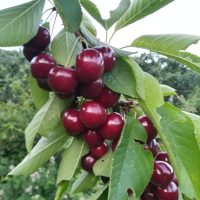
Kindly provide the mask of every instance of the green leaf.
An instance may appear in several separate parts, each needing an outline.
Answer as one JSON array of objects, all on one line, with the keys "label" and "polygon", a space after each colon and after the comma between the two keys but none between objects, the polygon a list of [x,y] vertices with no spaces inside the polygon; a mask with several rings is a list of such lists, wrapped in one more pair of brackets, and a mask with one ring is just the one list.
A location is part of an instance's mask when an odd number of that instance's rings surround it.
[{"label": "green leaf", "polygon": [[81,156],[85,154],[87,151],[86,145],[85,144],[82,138],[80,139],[78,139],[74,138],[72,143],[69,148],[67,148],[64,152],[62,156],[62,160],[59,167],[57,179],[57,183],[58,185],[61,181],[65,181],[71,180],[75,172],[80,160]]},{"label": "green leaf", "polygon": [[27,156],[23,159],[21,163],[16,166],[9,174],[10,175],[22,175],[27,176],[31,174],[35,171],[39,169],[50,157],[60,150],[60,148],[64,145],[67,140],[67,136],[64,130],[61,126],[57,126],[52,132],[51,130],[50,136],[49,138],[43,137],[39,140],[39,141]]},{"label": "green leaf", "polygon": [[95,47],[93,46],[105,45],[111,47],[114,51],[117,57],[118,56],[125,56],[133,54],[132,52],[125,51],[114,47],[106,44],[102,42],[90,33],[84,25],[83,24],[80,26],[81,32],[83,35],[83,36],[90,45],[90,46]]},{"label": "green leaf", "polygon": [[82,13],[80,4],[78,0],[53,0],[57,10],[61,18],[64,25],[65,31],[71,32],[72,33],[76,32],[79,28],[82,18]]},{"label": "green leaf", "polygon": [[[75,43],[76,42],[76,38],[74,34],[69,32],[65,32],[63,28],[57,35],[56,35],[51,44],[51,49],[52,55],[56,61],[58,63],[65,66],[68,59],[70,56],[70,58],[69,66],[74,66],[76,62],[76,57],[78,53],[82,50],[82,46],[81,46],[80,42],[78,42],[74,49],[73,48]],[[71,50],[73,49],[73,51]]]},{"label": "green leaf", "polygon": [[98,179],[96,175],[95,177],[93,173],[89,173],[85,171],[82,171],[82,173],[78,175],[78,177],[73,184],[71,189],[70,194],[74,194],[76,193],[83,192],[94,187],[96,184]]},{"label": "green leaf", "polygon": [[152,152],[143,150],[145,146],[135,140],[143,141],[145,144],[146,140],[146,134],[144,129],[134,117],[130,112],[127,118],[125,126],[123,130],[122,135],[121,142],[115,152],[113,158],[112,171],[110,181],[109,200],[127,200],[128,196],[127,193],[127,189],[130,188],[132,189],[138,198],[144,190],[150,179],[152,174],[153,168],[153,161]]},{"label": "green leaf", "polygon": [[187,112],[183,112],[192,120],[194,127],[194,131],[196,139],[199,145],[200,148],[200,116],[196,115],[192,113]]},{"label": "green leaf", "polygon": [[68,185],[68,181],[63,181],[60,183],[59,184],[57,188],[54,200],[59,200],[63,197],[62,196],[67,189]]},{"label": "green leaf", "polygon": [[95,27],[89,18],[85,15],[83,15],[82,23],[84,27],[85,26],[88,31],[94,36],[98,35],[97,34],[97,31]]},{"label": "green leaf", "polygon": [[126,12],[130,5],[130,0],[121,0],[120,4],[119,5],[115,10],[111,11],[110,12],[110,18],[108,19],[102,19],[101,15],[98,9],[94,3],[93,3],[89,0],[81,0],[81,3],[82,5],[89,14],[98,22],[107,30],[111,28],[124,14]]},{"label": "green leaf", "polygon": [[22,4],[17,6],[5,9],[0,11],[0,46],[18,46],[26,43],[27,42],[36,35],[40,22],[44,5],[45,1],[46,0],[34,0],[27,3]]},{"label": "green leaf", "polygon": [[199,191],[200,185],[200,152],[194,133],[194,126],[190,118],[182,112],[177,108],[166,102],[163,106],[158,109],[158,112],[161,116],[160,127],[161,125],[161,131],[165,140],[167,144],[170,148],[170,157],[178,178],[180,190],[189,197],[192,198],[200,199],[200,189]]},{"label": "green leaf", "polygon": [[131,4],[128,10],[125,14],[118,22],[116,26],[115,30],[118,30],[131,24],[145,17],[150,14],[155,12],[168,4],[174,0],[137,0],[132,0],[131,3]]},{"label": "green leaf", "polygon": [[160,85],[161,89],[162,92],[164,97],[167,96],[176,95],[176,90],[173,88],[169,86],[165,85]]},{"label": "green leaf", "polygon": [[60,120],[60,115],[62,111],[70,105],[71,101],[71,99],[66,100],[62,100],[60,99],[56,96],[52,95],[46,103],[36,114],[33,118],[31,122],[30,122],[25,131],[26,147],[28,151],[29,152],[32,148],[33,143],[36,135],[38,133],[44,136],[48,136],[50,131],[51,131],[59,124]]},{"label": "green leaf", "polygon": [[98,190],[94,193],[92,193],[92,196],[88,197],[87,200],[107,200],[105,199],[106,198],[102,199],[102,195],[105,195],[105,193],[104,193],[107,189],[108,188],[108,184],[106,184],[103,186],[98,188]]},{"label": "green leaf", "polygon": [[142,98],[144,98],[144,77],[143,72],[141,69],[134,60],[130,58],[126,58],[118,57],[116,61],[116,64],[113,70],[109,72],[104,74],[103,80],[106,85],[114,91],[122,94],[127,95],[133,98],[137,96],[137,94]]},{"label": "green leaf", "polygon": [[167,34],[165,35],[145,35],[138,38],[134,41],[133,40],[132,46],[142,48],[148,49],[150,50],[174,59],[181,63],[182,63],[193,69],[195,71],[199,73],[200,73],[200,57],[197,56],[191,53],[187,52],[187,49],[190,45],[195,44],[200,40],[200,36],[191,35],[175,34]]},{"label": "green leaf", "polygon": [[43,90],[39,87],[38,87],[36,79],[34,79],[30,74],[29,78],[29,82],[31,93],[31,97],[32,95],[33,102],[38,109],[42,107],[49,98],[49,92]]},{"label": "green leaf", "polygon": [[93,171],[96,176],[103,176],[110,177],[111,172],[112,160],[113,154],[112,150],[109,150],[109,152],[101,158],[100,159],[96,161],[95,165],[93,167]]}]

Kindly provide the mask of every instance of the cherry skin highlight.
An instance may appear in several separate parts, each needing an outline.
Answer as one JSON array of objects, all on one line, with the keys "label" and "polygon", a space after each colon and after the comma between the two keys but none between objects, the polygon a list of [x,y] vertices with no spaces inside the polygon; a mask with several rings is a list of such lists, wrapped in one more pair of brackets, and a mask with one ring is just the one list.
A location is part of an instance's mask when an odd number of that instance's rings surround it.
[{"label": "cherry skin highlight", "polygon": [[113,112],[115,113],[112,113],[108,115],[107,116],[106,120],[102,127],[99,130],[100,134],[102,135],[104,139],[108,139],[113,140],[119,138],[124,125],[124,121],[122,117],[119,113]]},{"label": "cherry skin highlight", "polygon": [[155,139],[154,139],[149,142],[145,144],[144,149],[147,150],[147,149],[151,151],[154,157],[156,157],[158,153],[159,147],[159,145]]},{"label": "cherry skin highlight", "polygon": [[92,101],[88,101],[84,103],[83,103],[80,109],[80,115],[79,115],[82,122],[87,128],[92,128],[90,129],[97,128],[101,127],[104,123],[106,119],[106,111],[104,107],[100,104],[98,102]]},{"label": "cherry skin highlight", "polygon": [[153,174],[151,180],[152,185],[159,186],[163,187],[164,186],[168,185],[172,180],[174,176],[173,167],[172,169],[171,165],[163,161],[155,161],[154,163],[154,167]]},{"label": "cherry skin highlight", "polygon": [[115,92],[111,90],[107,87],[105,85],[101,91],[100,95],[95,100],[100,103],[106,108],[112,107],[116,105],[119,99],[120,95],[120,94]]},{"label": "cherry skin highlight", "polygon": [[56,66],[49,71],[48,78],[48,83],[51,89],[56,93],[61,95],[68,96],[68,97],[72,96],[75,92],[78,82],[77,74],[75,70],[70,68],[65,68],[57,66]]},{"label": "cherry skin highlight", "polygon": [[96,161],[97,160],[93,157],[92,157],[90,153],[89,153],[85,155],[81,158],[81,164],[83,169],[88,172],[92,172],[93,167]]},{"label": "cherry skin highlight", "polygon": [[95,49],[103,56],[104,62],[105,72],[111,71],[113,68],[116,62],[116,57],[114,52],[110,47],[102,46],[97,46],[99,47],[94,47],[94,49]]},{"label": "cherry skin highlight", "polygon": [[49,71],[54,67],[56,66],[56,64],[53,58],[47,54],[46,54],[40,53],[42,54],[39,54],[31,60],[31,73],[33,77],[41,79],[47,79]]},{"label": "cherry skin highlight", "polygon": [[87,144],[91,147],[96,147],[102,144],[104,140],[100,134],[95,130],[88,130],[84,135],[84,139]]},{"label": "cherry skin highlight", "polygon": [[81,134],[83,132],[85,127],[84,126],[79,118],[79,111],[76,110],[71,108],[72,109],[69,109],[63,112],[62,117],[62,122],[65,129],[70,132],[70,135],[75,136]]},{"label": "cherry skin highlight", "polygon": [[85,49],[77,56],[76,61],[76,67],[79,79],[81,81],[88,84],[93,82],[100,78],[103,74],[104,70],[104,63],[102,55],[97,51],[94,49]]}]

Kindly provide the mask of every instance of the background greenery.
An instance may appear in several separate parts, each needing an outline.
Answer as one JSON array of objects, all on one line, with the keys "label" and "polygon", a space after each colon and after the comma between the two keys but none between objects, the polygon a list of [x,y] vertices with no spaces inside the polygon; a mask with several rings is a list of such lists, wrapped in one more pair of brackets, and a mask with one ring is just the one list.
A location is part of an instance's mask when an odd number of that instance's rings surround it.
[{"label": "background greenery", "polygon": [[[57,158],[53,157],[51,159],[45,166],[28,178],[22,177],[7,178],[6,175],[26,154],[24,138],[24,129],[33,116],[36,111],[32,101],[28,85],[29,65],[25,60],[21,52],[0,50],[0,122],[0,187],[0,199],[6,200],[17,199],[15,200],[36,199],[41,199],[49,200],[53,199],[55,189],[56,175],[56,170],[58,166]],[[159,57],[158,55],[151,53],[144,53],[140,54],[137,54],[135,58],[144,71],[148,72],[157,78],[163,84],[169,85],[177,90],[177,96],[170,97],[168,100],[187,111],[200,114],[200,76],[196,73],[182,65],[174,61],[164,57]]]}]

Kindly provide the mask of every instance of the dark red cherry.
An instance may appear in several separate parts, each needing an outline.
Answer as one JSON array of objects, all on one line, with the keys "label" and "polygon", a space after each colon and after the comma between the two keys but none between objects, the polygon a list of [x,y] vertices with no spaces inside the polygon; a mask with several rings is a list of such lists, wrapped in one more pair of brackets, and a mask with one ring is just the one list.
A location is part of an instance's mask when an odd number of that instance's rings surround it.
[{"label": "dark red cherry", "polygon": [[157,131],[150,120],[149,119],[146,115],[142,115],[144,116],[140,116],[138,119],[139,121],[145,129],[147,133],[147,142],[149,142],[154,139],[157,135]]},{"label": "dark red cherry", "polygon": [[49,71],[48,78],[48,83],[50,87],[55,93],[66,96],[70,97],[71,96],[74,94],[78,83],[78,80],[76,70],[69,68],[65,68],[56,66]]},{"label": "dark red cherry", "polygon": [[97,99],[96,97],[96,101],[100,103],[106,108],[112,107],[116,105],[119,99],[120,95],[120,94],[115,92],[111,90],[107,87],[106,86],[104,87],[103,88],[99,96],[98,97]]},{"label": "dark red cherry", "polygon": [[176,175],[174,173],[174,176],[172,180],[178,187],[179,185]]},{"label": "dark red cherry", "polygon": [[75,136],[81,134],[84,130],[84,126],[79,118],[79,111],[76,110],[71,108],[72,109],[65,110],[62,115],[62,122],[65,129],[71,133],[69,134]]},{"label": "dark red cherry", "polygon": [[33,48],[23,47],[23,53],[26,59],[30,62],[32,59],[34,57],[40,53],[40,51],[38,51]]},{"label": "dark red cherry", "polygon": [[173,182],[170,182],[169,184],[163,187],[157,187],[156,192],[156,196],[157,196],[159,200],[178,200],[178,189],[177,185]]},{"label": "dark red cherry", "polygon": [[85,155],[81,158],[81,164],[83,169],[89,172],[92,172],[93,167],[96,161],[97,160],[93,157],[92,157],[90,153],[89,153]]},{"label": "dark red cherry", "polygon": [[154,163],[154,167],[153,174],[151,179],[151,183],[156,186],[160,186],[162,187],[169,184],[172,180],[174,176],[174,174],[173,169],[171,165],[163,161],[155,161]]},{"label": "dark red cherry", "polygon": [[98,46],[100,47],[95,47],[96,50],[103,56],[104,62],[105,71],[108,72],[106,71],[111,71],[113,68],[116,62],[116,57],[114,52],[113,49],[109,48],[111,47],[102,46]]},{"label": "dark red cherry", "polygon": [[159,145],[155,139],[152,140],[146,144],[145,143],[144,149],[147,150],[147,149],[151,151],[154,157],[156,157],[158,153],[159,147]]},{"label": "dark red cherry", "polygon": [[100,94],[103,87],[102,79],[100,78],[95,81],[89,84],[81,84],[80,89],[80,95],[88,99],[93,99],[97,98]]},{"label": "dark red cherry", "polygon": [[113,139],[112,146],[112,151],[114,152],[119,142],[119,138],[114,140]]},{"label": "dark red cherry", "polygon": [[80,109],[80,118],[84,125],[88,128],[98,128],[103,125],[106,119],[106,111],[104,107],[100,104],[98,102],[92,101],[88,101],[84,103],[83,103]]},{"label": "dark red cherry", "polygon": [[148,192],[144,192],[141,196],[141,200],[157,200],[155,198],[155,194],[153,192],[149,191]]},{"label": "dark red cherry", "polygon": [[33,77],[43,79],[47,79],[49,71],[54,67],[56,66],[56,64],[54,60],[51,56],[47,54],[42,53],[40,54],[39,54],[31,60],[31,73]]},{"label": "dark red cherry", "polygon": [[78,76],[80,80],[81,81],[87,83],[91,83],[95,81],[101,77],[104,71],[104,63],[102,55],[97,51],[94,49],[85,49],[77,56],[76,61],[76,65]]},{"label": "dark red cherry", "polygon": [[88,130],[84,135],[84,139],[87,144],[91,147],[93,147],[101,145],[104,140],[100,134],[95,130]]},{"label": "dark red cherry", "polygon": [[51,91],[51,89],[48,84],[47,79],[36,79],[37,81],[38,86],[42,89],[47,91]]},{"label": "dark red cherry", "polygon": [[108,115],[107,116],[106,120],[102,127],[99,130],[100,134],[104,137],[102,138],[113,140],[119,138],[122,131],[124,125],[124,121],[122,116],[118,113],[114,112]]},{"label": "dark red cherry", "polygon": [[105,142],[100,145],[101,146],[91,148],[90,150],[91,154],[94,158],[98,159],[102,157],[107,153],[108,149],[108,144]]},{"label": "dark red cherry", "polygon": [[156,156],[156,160],[164,161],[168,163],[170,163],[168,154],[166,153],[168,152],[159,152]]},{"label": "dark red cherry", "polygon": [[41,52],[47,48],[49,46],[50,42],[50,35],[49,30],[45,28],[40,26],[37,33],[35,37],[30,40],[30,41],[23,45],[26,47],[34,49],[40,52]]}]

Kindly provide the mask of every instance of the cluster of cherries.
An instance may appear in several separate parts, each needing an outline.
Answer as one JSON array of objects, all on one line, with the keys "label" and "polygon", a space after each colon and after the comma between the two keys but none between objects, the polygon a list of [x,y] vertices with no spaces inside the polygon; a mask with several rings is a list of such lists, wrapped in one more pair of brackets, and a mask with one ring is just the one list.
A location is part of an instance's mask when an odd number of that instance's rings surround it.
[{"label": "cluster of cherries", "polygon": [[[61,118],[64,127],[69,135],[74,136],[82,136],[88,145],[90,150],[88,154],[84,155],[81,159],[81,163],[84,170],[91,172],[96,161],[107,153],[110,145],[114,151],[117,145],[124,125],[124,121],[122,115],[116,112],[107,113],[107,111],[117,105],[120,95],[104,85],[101,78],[104,72],[111,71],[115,65],[115,55],[113,51],[110,47],[102,46],[86,49],[85,49],[77,56],[75,68],[66,68],[60,65],[57,65],[53,57],[45,53],[41,53],[50,45],[50,35],[48,30],[44,27],[40,27],[35,37],[25,44],[24,45],[23,53],[27,60],[31,62],[31,74],[37,81],[39,87],[48,91],[52,91],[58,96],[63,99],[74,96],[75,98],[82,97],[83,101],[78,110],[75,104],[63,112]],[[159,146],[156,140],[157,132],[153,125],[147,116],[140,116],[138,119],[145,129],[147,134],[147,142],[144,148],[151,150],[151,151],[155,158],[153,175],[149,184],[141,196],[141,200],[178,200],[178,183],[166,152],[158,152]],[[132,191],[128,188],[129,195]]]},{"label": "cluster of cherries", "polygon": [[147,142],[145,145],[145,149],[150,149],[155,159],[154,162],[154,168],[152,176],[150,182],[143,193],[141,197],[141,200],[178,200],[178,182],[175,175],[172,167],[170,164],[169,158],[167,152],[159,152],[159,146],[155,138],[156,138],[157,134],[157,131],[147,116],[140,116],[138,119],[145,129],[147,134]]}]

